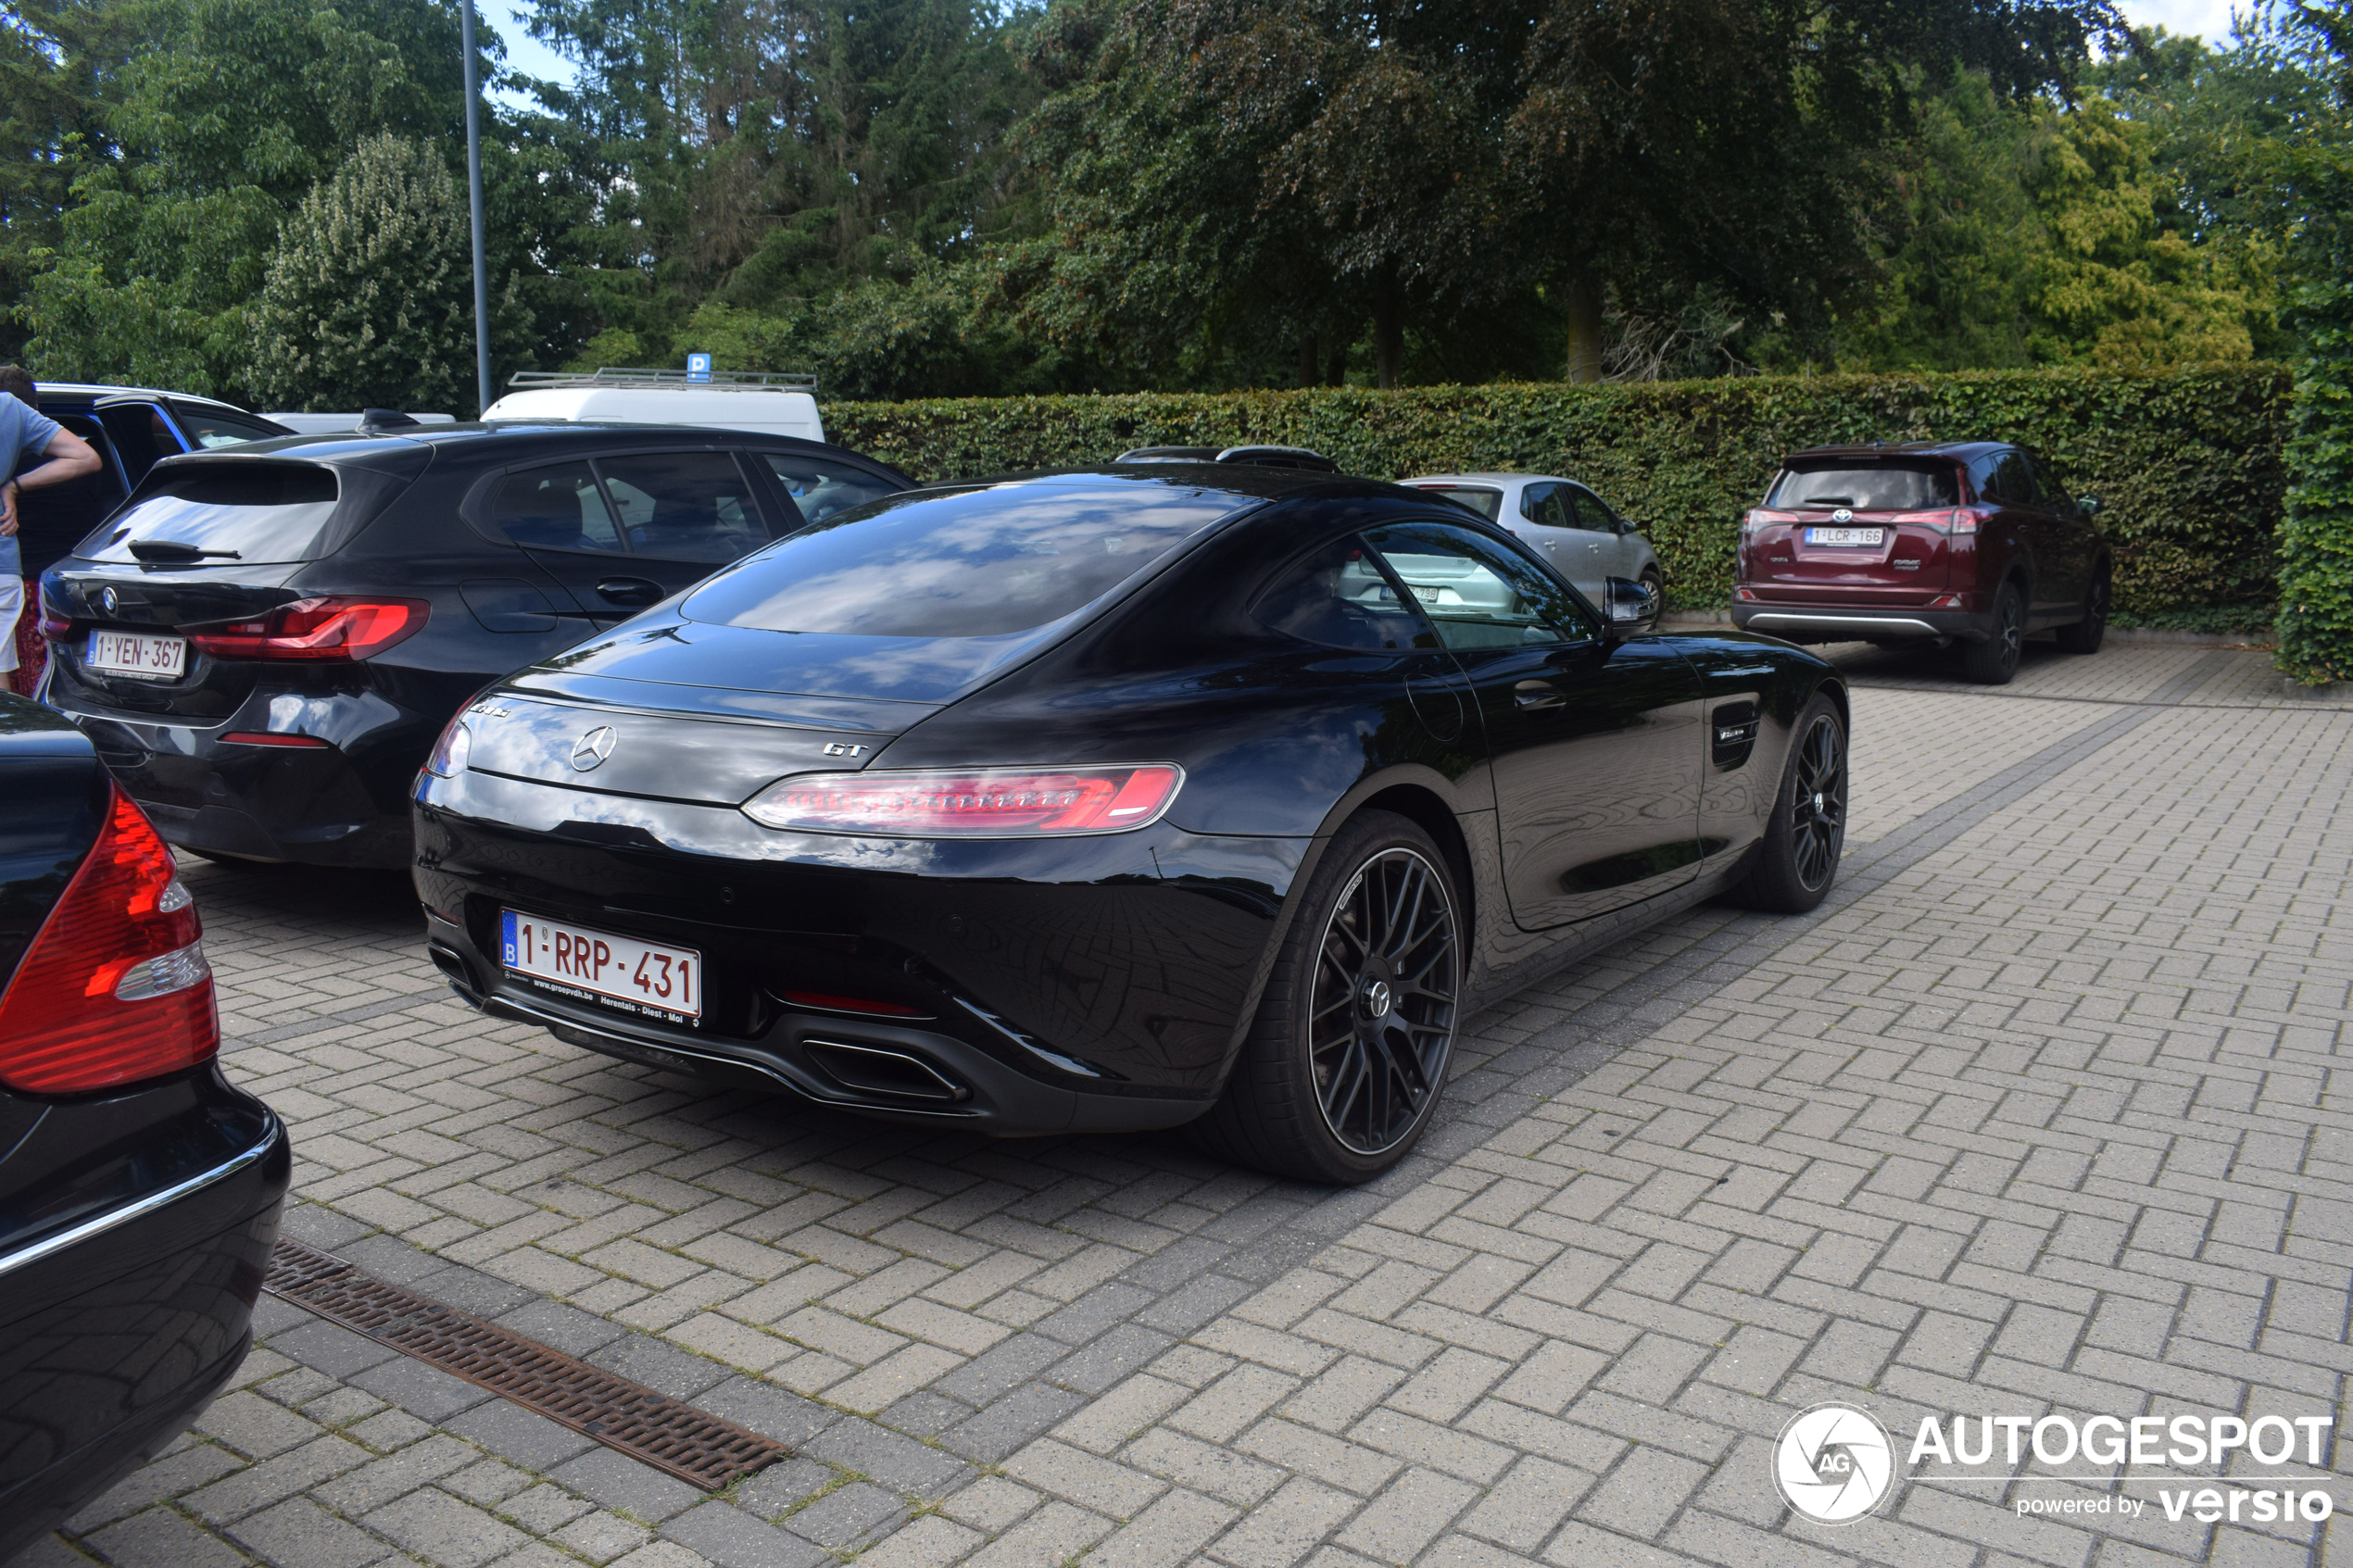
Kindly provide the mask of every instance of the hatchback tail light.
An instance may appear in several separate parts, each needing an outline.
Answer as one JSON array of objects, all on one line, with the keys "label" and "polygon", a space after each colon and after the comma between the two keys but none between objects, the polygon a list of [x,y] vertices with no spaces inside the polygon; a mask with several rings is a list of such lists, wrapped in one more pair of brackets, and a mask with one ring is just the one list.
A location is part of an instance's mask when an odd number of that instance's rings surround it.
[{"label": "hatchback tail light", "polygon": [[1742,530],[1745,533],[1758,533],[1768,527],[1794,522],[1798,521],[1794,514],[1753,508],[1744,515]]},{"label": "hatchback tail light", "polygon": [[305,598],[277,607],[261,617],[182,627],[194,648],[218,658],[245,659],[354,660],[371,657],[411,636],[424,626],[430,608],[427,601],[336,596]]},{"label": "hatchback tail light", "polygon": [[774,828],[922,838],[1044,836],[1118,832],[1157,821],[1182,786],[1183,771],[1169,764],[1065,769],[1017,769],[811,774],[784,778],[756,795],[741,808],[756,821]]},{"label": "hatchback tail light", "polygon": [[183,1070],[214,1057],[220,1039],[211,972],[202,948],[200,922],[169,849],[134,802],[116,789],[100,835],[25,953],[0,1000],[0,1085],[32,1095],[61,1095],[102,1090]]}]

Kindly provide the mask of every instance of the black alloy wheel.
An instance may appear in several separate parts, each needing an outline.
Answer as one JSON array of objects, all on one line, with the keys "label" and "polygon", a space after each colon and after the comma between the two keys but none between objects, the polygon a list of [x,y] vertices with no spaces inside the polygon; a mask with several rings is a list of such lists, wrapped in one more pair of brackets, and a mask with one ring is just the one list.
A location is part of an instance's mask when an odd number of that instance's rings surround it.
[{"label": "black alloy wheel", "polygon": [[1745,878],[1731,890],[1730,900],[1752,909],[1780,913],[1803,913],[1819,905],[1833,884],[1843,850],[1847,817],[1849,778],[1846,728],[1831,697],[1818,693],[1800,714],[1774,810]]},{"label": "black alloy wheel", "polygon": [[2010,683],[2020,661],[2026,618],[2024,599],[2015,581],[2004,583],[1996,594],[1986,640],[1962,646],[1962,668],[1966,677],[1980,684],[1997,685]]},{"label": "black alloy wheel", "polygon": [[2110,610],[2111,584],[2108,568],[2102,566],[2086,595],[2083,619],[2079,622],[2057,629],[2055,638],[2062,650],[2076,655],[2093,655],[2100,650]]},{"label": "black alloy wheel", "polygon": [[1791,847],[1799,884],[1809,892],[1825,891],[1835,873],[1846,820],[1846,773],[1843,738],[1833,715],[1816,715],[1796,746],[1794,789],[1792,795]]},{"label": "black alloy wheel", "polygon": [[1349,821],[1327,846],[1280,947],[1250,1035],[1218,1102],[1188,1130],[1193,1140],[1214,1155],[1295,1179],[1333,1184],[1363,1183],[1395,1166],[1426,1130],[1441,1099],[1459,1017],[1466,938],[1453,870],[1427,833],[1404,817],[1373,810]]},{"label": "black alloy wheel", "polygon": [[1383,850],[1361,866],[1331,913],[1318,951],[1306,1022],[1307,1047],[1323,1121],[1335,1138],[1354,1154],[1378,1157],[1411,1131],[1439,1090],[1451,1048],[1456,1010],[1458,944],[1451,897],[1437,868],[1416,849],[1400,847]]}]

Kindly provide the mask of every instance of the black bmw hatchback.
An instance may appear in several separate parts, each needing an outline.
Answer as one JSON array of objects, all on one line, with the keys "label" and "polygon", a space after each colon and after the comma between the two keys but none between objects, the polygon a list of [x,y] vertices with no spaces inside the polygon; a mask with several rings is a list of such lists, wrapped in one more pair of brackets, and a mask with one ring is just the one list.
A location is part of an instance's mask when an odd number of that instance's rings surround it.
[{"label": "black bmw hatchback", "polygon": [[213,858],[400,868],[411,859],[409,787],[439,730],[486,683],[636,614],[776,537],[913,483],[899,471],[833,446],[783,437],[675,428],[506,421],[266,441],[159,461],[122,507],[42,579],[43,622],[53,652],[45,698],[78,724],[170,842]]},{"label": "black bmw hatchback", "polygon": [[1812,908],[1835,876],[1845,809],[1847,698],[1830,666],[1793,646],[1740,633],[1648,635],[1655,594],[1620,582],[1604,614],[1504,532],[1416,491],[1312,472],[1141,464],[920,490],[807,526],[662,607],[497,684],[451,724],[418,783],[418,872],[433,956],[468,1001],[596,1051],[877,1116],[1011,1134],[1192,1126],[1212,1148],[1275,1172],[1319,1181],[1362,1181],[1397,1161],[1429,1122],[1462,1018],[1540,972],[1714,894],[1783,911]]},{"label": "black bmw hatchback", "polygon": [[0,1562],[5,1562],[178,1434],[242,1362],[291,1169],[286,1133],[266,1106],[224,1081],[216,1060],[220,1034],[197,914],[168,849],[135,805],[112,784],[84,737],[54,712],[0,692]]}]

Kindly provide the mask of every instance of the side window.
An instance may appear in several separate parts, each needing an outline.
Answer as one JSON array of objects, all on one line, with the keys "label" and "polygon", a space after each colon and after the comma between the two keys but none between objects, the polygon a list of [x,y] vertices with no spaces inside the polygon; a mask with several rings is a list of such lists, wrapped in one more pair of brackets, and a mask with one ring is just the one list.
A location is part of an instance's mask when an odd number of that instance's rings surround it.
[{"label": "side window", "polygon": [[1576,521],[1574,525],[1588,531],[1614,534],[1617,532],[1617,520],[1611,510],[1592,493],[1579,487],[1563,486],[1564,497],[1573,509]]},{"label": "side window", "polygon": [[597,460],[631,551],[671,559],[725,563],[769,543],[768,533],[745,477],[733,457],[725,452],[685,451],[635,455]]},{"label": "side window", "polygon": [[2022,455],[2015,450],[2007,450],[1982,460],[1984,466],[1977,486],[1986,498],[2004,504],[2022,506],[2033,505],[2035,489],[2031,469]]},{"label": "side window", "polygon": [[586,463],[572,462],[511,473],[499,485],[492,505],[493,522],[515,544],[528,547],[620,552],[623,548],[620,533]]},{"label": "side window", "polygon": [[2040,453],[2027,452],[2027,457],[2034,477],[2038,502],[2046,508],[2070,509],[2072,498],[2049,459]]},{"label": "side window", "polygon": [[1442,646],[1456,650],[1550,646],[1582,641],[1593,634],[1586,617],[1567,588],[1519,552],[1466,530],[1431,521],[1385,527],[1364,535],[1414,596],[1433,624]]},{"label": "side window", "polygon": [[790,454],[770,452],[762,454],[775,478],[794,500],[806,522],[818,523],[839,512],[897,492],[898,487],[873,474],[838,463]]},{"label": "side window", "polygon": [[1372,652],[1440,646],[1431,627],[1380,572],[1361,539],[1348,535],[1321,547],[1283,571],[1252,606],[1252,618],[1268,629],[1327,646]]},{"label": "side window", "polygon": [[1536,525],[1566,529],[1577,527],[1576,519],[1565,502],[1565,486],[1554,484],[1530,485],[1522,491],[1520,505],[1522,516]]}]

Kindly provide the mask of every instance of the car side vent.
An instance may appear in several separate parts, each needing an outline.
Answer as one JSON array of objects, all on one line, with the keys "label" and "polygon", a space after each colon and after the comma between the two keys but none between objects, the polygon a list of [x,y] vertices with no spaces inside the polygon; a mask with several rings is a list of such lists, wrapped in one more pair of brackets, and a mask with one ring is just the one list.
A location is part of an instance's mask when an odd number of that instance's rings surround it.
[{"label": "car side vent", "polygon": [[1732,770],[1744,764],[1754,750],[1760,728],[1759,709],[1754,701],[1744,701],[1718,706],[1713,712],[1711,723],[1711,750],[1713,762],[1718,769]]},{"label": "car side vent", "polygon": [[970,1098],[971,1091],[914,1056],[875,1047],[805,1038],[801,1047],[825,1073],[852,1091],[897,1098],[954,1103]]}]

